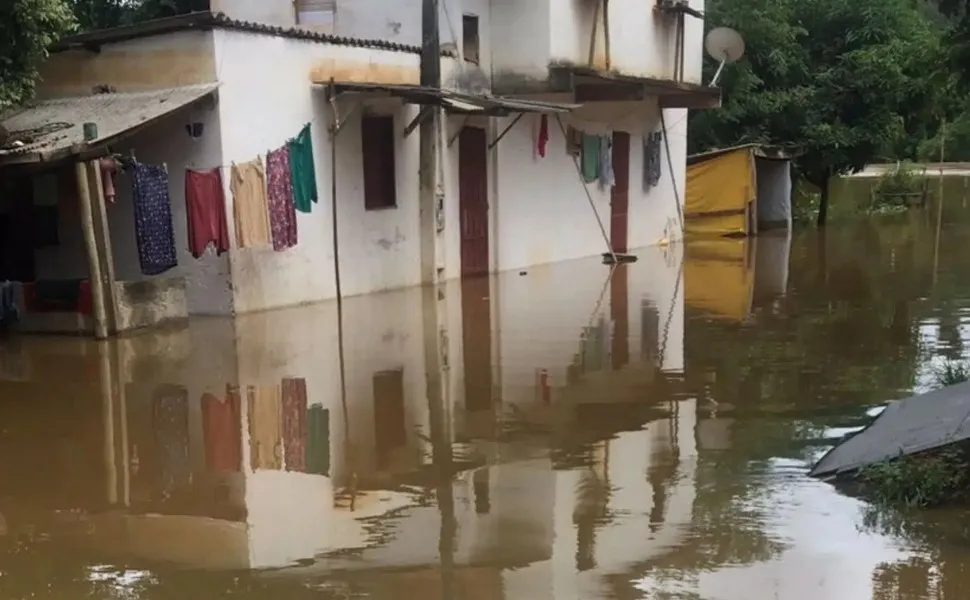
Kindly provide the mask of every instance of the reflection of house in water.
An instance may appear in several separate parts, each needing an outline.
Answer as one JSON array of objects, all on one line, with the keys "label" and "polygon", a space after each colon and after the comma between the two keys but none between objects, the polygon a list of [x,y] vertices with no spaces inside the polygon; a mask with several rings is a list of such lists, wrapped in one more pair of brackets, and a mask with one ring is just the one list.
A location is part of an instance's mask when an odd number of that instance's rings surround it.
[{"label": "reflection of house in water", "polygon": [[702,448],[711,450],[724,449],[730,446],[730,431],[732,419],[717,416],[718,401],[711,401],[712,387],[733,388],[738,382],[718,381],[718,374],[723,379],[728,375],[721,367],[723,362],[736,360],[735,351],[723,351],[715,339],[700,339],[697,334],[711,335],[712,328],[708,326],[698,327],[692,324],[694,320],[717,320],[726,333],[737,327],[756,327],[755,316],[760,309],[772,310],[775,302],[787,293],[791,236],[787,233],[768,233],[754,238],[720,238],[691,240],[687,247],[684,271],[686,309],[691,316],[685,326],[686,345],[692,350],[685,357],[687,379],[691,387],[702,397],[705,417],[698,422],[698,441]]},{"label": "reflection of house in water", "polygon": [[[96,346],[80,341],[64,347],[33,339],[3,351],[2,363],[27,382],[0,382],[0,398],[21,387],[39,400],[35,403],[0,404],[6,422],[32,421],[34,444],[52,424],[76,451],[69,457],[46,451],[26,455],[22,464],[4,465],[0,485],[11,491],[11,504],[38,497],[49,508],[81,508],[89,527],[75,541],[106,552],[197,567],[236,568],[280,566],[317,557],[334,549],[367,547],[352,560],[321,559],[305,569],[324,571],[334,566],[425,568],[439,563],[439,510],[395,489],[400,482],[430,486],[437,474],[430,467],[432,438],[454,441],[456,463],[484,465],[459,474],[453,486],[456,533],[452,554],[455,565],[547,565],[525,569],[521,577],[550,577],[561,561],[610,569],[621,569],[626,553],[638,554],[643,539],[673,540],[670,524],[689,508],[693,410],[669,403],[655,385],[658,370],[677,371],[683,368],[683,289],[679,247],[642,251],[639,262],[613,271],[595,260],[538,268],[528,274],[493,277],[487,319],[480,289],[455,284],[441,288],[454,308],[438,337],[445,356],[428,355],[420,288],[345,300],[342,387],[336,306],[324,305],[193,322],[187,330],[146,335]],[[427,380],[429,371],[442,371],[443,431],[432,432]],[[34,412],[44,399],[63,397],[72,389],[74,401],[60,430],[55,411]],[[18,478],[35,471],[66,473],[54,483],[11,485]],[[31,447],[31,438],[0,438],[0,446]],[[55,353],[71,351],[78,366],[74,374]],[[71,472],[69,458],[84,457],[85,467]],[[527,436],[514,432],[517,425],[535,426]],[[69,373],[70,389],[54,373]],[[578,352],[583,368],[571,373]],[[30,359],[17,368],[13,355]],[[635,429],[607,440],[622,427]],[[10,527],[22,521],[13,510]]]}]

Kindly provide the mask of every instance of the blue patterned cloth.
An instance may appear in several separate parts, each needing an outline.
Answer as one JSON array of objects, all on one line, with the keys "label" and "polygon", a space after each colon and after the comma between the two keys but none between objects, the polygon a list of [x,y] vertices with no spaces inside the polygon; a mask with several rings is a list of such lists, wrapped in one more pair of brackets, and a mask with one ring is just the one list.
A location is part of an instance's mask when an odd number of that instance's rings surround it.
[{"label": "blue patterned cloth", "polygon": [[19,317],[17,302],[17,287],[12,281],[0,281],[0,323],[17,321]]},{"label": "blue patterned cloth", "polygon": [[177,258],[173,224],[168,187],[168,174],[163,166],[138,163],[134,163],[133,174],[133,192],[136,238],[141,269],[144,275],[157,275],[177,266]]}]

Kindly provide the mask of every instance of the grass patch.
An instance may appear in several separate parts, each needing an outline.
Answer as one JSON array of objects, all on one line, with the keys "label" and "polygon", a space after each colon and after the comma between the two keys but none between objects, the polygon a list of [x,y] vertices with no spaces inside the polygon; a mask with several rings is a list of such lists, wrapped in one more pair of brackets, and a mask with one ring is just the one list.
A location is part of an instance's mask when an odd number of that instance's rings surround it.
[{"label": "grass patch", "polygon": [[966,499],[970,475],[964,451],[952,448],[916,455],[903,456],[867,467],[861,470],[858,478],[866,495],[877,505],[905,508],[930,508]]},{"label": "grass patch", "polygon": [[944,387],[970,381],[970,365],[962,361],[947,360],[943,365],[935,369],[935,376],[938,384]]}]

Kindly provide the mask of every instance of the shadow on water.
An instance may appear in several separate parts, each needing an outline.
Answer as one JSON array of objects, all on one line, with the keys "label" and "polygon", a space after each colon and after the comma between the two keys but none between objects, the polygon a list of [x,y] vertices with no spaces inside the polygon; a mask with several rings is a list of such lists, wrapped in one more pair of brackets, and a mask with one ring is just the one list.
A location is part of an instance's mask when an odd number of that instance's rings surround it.
[{"label": "shadow on water", "polygon": [[864,522],[864,504],[806,476],[807,465],[839,439],[865,425],[884,402],[931,386],[934,360],[966,356],[970,299],[967,214],[957,205],[947,209],[939,241],[931,220],[914,213],[789,236],[765,235],[753,240],[690,240],[686,246],[642,250],[637,263],[611,269],[592,259],[442,287],[439,314],[429,319],[422,289],[346,299],[343,349],[337,343],[336,306],[329,304],[248,316],[235,320],[194,319],[189,328],[99,344],[78,340],[12,337],[0,341],[0,598],[110,597],[455,598],[705,598],[957,598],[970,562],[962,510],[921,516],[905,530]]}]

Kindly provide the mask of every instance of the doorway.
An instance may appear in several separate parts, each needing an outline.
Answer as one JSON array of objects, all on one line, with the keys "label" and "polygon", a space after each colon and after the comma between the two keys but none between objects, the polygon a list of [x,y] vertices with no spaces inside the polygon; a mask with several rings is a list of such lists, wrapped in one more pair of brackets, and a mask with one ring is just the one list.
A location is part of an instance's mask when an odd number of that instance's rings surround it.
[{"label": "doorway", "polygon": [[459,140],[459,204],[461,235],[461,279],[488,275],[489,270],[489,249],[487,159],[486,135],[484,129],[469,127],[465,127],[461,132]]},{"label": "doorway", "polygon": [[462,315],[462,335],[465,405],[469,413],[488,413],[492,408],[492,369],[491,312],[489,266],[489,236],[486,132],[482,128],[464,127],[459,138],[459,191],[461,238]]},{"label": "doorway", "polygon": [[629,201],[630,149],[630,134],[625,132],[613,132],[612,159],[615,183],[611,191],[611,223],[610,234],[612,251],[616,253],[624,253],[628,251],[628,223]]}]

